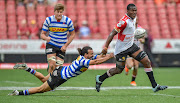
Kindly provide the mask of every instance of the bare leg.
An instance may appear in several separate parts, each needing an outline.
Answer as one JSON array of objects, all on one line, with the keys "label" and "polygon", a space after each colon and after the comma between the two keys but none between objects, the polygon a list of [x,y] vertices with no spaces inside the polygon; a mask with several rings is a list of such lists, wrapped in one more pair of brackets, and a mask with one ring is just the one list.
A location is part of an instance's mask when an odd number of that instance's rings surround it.
[{"label": "bare leg", "polygon": [[45,76],[41,73],[40,72],[36,72],[35,75],[38,79],[44,83],[46,81],[47,81],[50,76],[50,74],[49,74],[46,76]]},{"label": "bare leg", "polygon": [[47,82],[48,81],[44,82],[40,87],[31,88],[27,91],[29,91],[29,94],[42,93],[52,90],[49,86]]}]

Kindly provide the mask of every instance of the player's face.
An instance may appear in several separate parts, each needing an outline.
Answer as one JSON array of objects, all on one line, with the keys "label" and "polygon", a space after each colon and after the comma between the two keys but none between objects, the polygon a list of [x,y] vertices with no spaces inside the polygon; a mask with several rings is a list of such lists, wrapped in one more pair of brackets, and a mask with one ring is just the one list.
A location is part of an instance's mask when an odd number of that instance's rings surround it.
[{"label": "player's face", "polygon": [[88,50],[87,59],[91,59],[94,55],[93,50]]},{"label": "player's face", "polygon": [[63,14],[63,10],[57,10],[53,13],[55,14],[55,17],[57,20],[61,20]]},{"label": "player's face", "polygon": [[129,10],[127,10],[127,12],[128,16],[132,18],[133,20],[135,18],[137,14],[137,10],[136,6],[131,6]]}]

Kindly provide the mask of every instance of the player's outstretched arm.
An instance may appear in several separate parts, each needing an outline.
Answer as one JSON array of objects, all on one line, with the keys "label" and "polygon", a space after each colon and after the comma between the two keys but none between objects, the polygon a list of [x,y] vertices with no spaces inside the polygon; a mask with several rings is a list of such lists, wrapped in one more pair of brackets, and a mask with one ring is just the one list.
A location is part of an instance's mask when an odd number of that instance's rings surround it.
[{"label": "player's outstretched arm", "polygon": [[107,39],[104,47],[101,53],[105,55],[107,52],[108,47],[111,42],[113,38],[118,32],[116,29],[118,28],[114,28],[113,30],[109,35]]},{"label": "player's outstretched arm", "polygon": [[105,57],[98,56],[98,58],[90,61],[89,65],[95,65],[100,64],[114,57],[114,55],[115,54],[111,53],[104,56]]}]

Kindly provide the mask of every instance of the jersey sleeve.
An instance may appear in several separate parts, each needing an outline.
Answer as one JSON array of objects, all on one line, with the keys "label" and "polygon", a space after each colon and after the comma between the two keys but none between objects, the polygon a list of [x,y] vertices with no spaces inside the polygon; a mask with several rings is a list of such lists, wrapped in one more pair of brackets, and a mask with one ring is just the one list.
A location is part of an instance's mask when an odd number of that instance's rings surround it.
[{"label": "jersey sleeve", "polygon": [[80,62],[81,67],[82,66],[89,67],[90,59],[81,59]]},{"label": "jersey sleeve", "polygon": [[92,60],[97,59],[97,55],[94,55],[92,58]]},{"label": "jersey sleeve", "polygon": [[72,32],[74,29],[73,23],[71,19],[69,18],[68,17],[67,23],[69,32]]},{"label": "jersey sleeve", "polygon": [[127,22],[123,20],[121,20],[117,23],[116,28],[117,28],[121,30],[124,30],[126,28],[127,24]]},{"label": "jersey sleeve", "polygon": [[47,17],[43,24],[42,30],[44,31],[48,31],[49,30],[50,18],[51,17]]}]

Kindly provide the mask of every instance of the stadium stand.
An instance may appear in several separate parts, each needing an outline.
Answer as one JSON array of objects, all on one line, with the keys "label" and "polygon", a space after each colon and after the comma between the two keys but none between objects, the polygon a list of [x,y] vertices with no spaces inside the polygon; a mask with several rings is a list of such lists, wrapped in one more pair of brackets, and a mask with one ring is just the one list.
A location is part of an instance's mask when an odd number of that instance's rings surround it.
[{"label": "stadium stand", "polygon": [[[135,3],[138,9],[139,23],[141,26],[148,30],[149,34],[151,34],[153,38],[180,38],[180,4],[171,3],[161,4],[157,3],[156,4],[154,0],[58,0],[59,3],[65,4],[66,7],[65,14],[66,15],[72,19],[73,21],[77,21],[78,25],[81,26],[83,20],[89,21],[88,22],[89,26],[92,27],[94,22],[97,22],[99,29],[101,37],[100,39],[106,39],[109,34],[112,30],[113,28],[116,24],[122,17],[126,11],[126,5],[129,3]],[[41,28],[42,24],[47,16],[53,15],[54,11],[54,6],[52,5],[39,4],[35,5],[35,9],[30,9],[30,10],[24,5],[16,5],[16,4],[15,0],[0,0],[0,20],[1,20],[0,24],[4,26],[0,26],[0,39],[17,39],[17,28],[19,27],[22,20],[26,18],[28,25],[30,25],[30,21],[34,20],[36,21],[39,28]],[[97,39],[95,36],[91,39]]]}]

